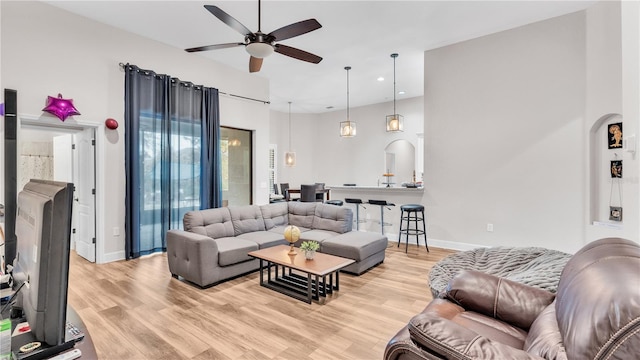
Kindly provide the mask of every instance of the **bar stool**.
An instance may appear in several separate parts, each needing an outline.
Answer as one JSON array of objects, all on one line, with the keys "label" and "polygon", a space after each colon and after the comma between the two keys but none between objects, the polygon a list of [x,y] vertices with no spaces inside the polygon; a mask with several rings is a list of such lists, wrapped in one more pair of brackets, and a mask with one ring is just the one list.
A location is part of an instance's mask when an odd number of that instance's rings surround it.
[{"label": "bar stool", "polygon": [[[424,235],[425,241],[425,247],[429,253],[429,249],[427,243],[426,227],[424,213],[424,206],[419,204],[408,204],[400,206],[401,214],[401,218],[398,242],[398,248],[400,245],[402,234],[406,234],[406,245],[405,252],[408,253],[408,239],[409,235],[416,235],[416,242],[419,248],[418,236]],[[418,222],[422,222],[422,230],[418,229]],[[414,224],[414,229],[409,225],[413,222]],[[406,227],[403,227],[404,223],[402,222],[406,220]],[[418,217],[418,212],[421,212],[421,217]]]},{"label": "bar stool", "polygon": [[391,223],[385,223],[384,220],[384,211],[385,207],[390,210],[391,210],[390,206],[395,206],[395,204],[391,203],[389,203],[385,200],[371,200],[371,199],[367,202],[372,205],[376,205],[380,206],[381,218],[380,217],[381,229],[381,233],[384,234],[384,226],[386,225],[388,226],[393,224]]},{"label": "bar stool", "polygon": [[363,204],[362,200],[361,199],[349,198],[345,198],[345,200],[344,200],[346,203],[355,204],[356,208],[356,230],[359,230],[359,223],[361,223],[359,216],[359,210],[360,206],[361,206],[366,209]]}]

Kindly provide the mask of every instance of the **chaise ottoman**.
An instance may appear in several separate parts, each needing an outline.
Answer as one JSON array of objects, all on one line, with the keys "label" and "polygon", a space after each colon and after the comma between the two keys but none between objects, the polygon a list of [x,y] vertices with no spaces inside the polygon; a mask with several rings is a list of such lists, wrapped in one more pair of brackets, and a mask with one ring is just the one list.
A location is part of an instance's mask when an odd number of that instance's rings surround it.
[{"label": "chaise ottoman", "polygon": [[370,232],[350,231],[328,239],[323,240],[321,244],[320,252],[343,257],[355,260],[356,262],[346,267],[341,271],[359,275],[384,261],[388,240],[386,236],[378,233]]}]

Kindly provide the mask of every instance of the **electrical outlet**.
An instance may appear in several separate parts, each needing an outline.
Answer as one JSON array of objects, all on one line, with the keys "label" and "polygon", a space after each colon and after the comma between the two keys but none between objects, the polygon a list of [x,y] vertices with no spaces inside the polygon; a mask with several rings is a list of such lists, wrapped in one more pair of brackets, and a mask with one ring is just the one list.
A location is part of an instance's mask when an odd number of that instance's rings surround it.
[{"label": "electrical outlet", "polygon": [[113,236],[120,236],[120,231],[119,227],[114,227],[113,230]]},{"label": "electrical outlet", "polygon": [[486,228],[487,230],[487,232],[493,232],[494,230],[494,225],[492,223],[488,223]]}]

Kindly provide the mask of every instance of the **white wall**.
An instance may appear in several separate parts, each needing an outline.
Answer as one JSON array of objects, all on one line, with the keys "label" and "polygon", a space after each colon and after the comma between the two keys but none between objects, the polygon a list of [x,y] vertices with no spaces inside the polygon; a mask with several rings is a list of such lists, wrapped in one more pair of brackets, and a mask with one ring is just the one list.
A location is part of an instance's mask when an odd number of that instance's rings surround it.
[{"label": "white wall", "polygon": [[[425,177],[427,188],[424,201],[428,208],[431,236],[441,240],[489,245],[541,246],[568,251],[580,247],[583,242],[583,191],[585,184],[582,159],[585,147],[583,133],[585,98],[585,37],[584,33],[585,13],[580,12],[434,50],[425,52]],[[486,232],[487,223],[494,223],[494,232]]]},{"label": "white wall", "polygon": [[[313,173],[316,166],[313,160],[314,154],[317,150],[313,141],[314,136],[316,136],[314,128],[315,124],[318,120],[316,114],[303,114],[295,113],[295,105],[292,103],[291,126],[291,149],[289,149],[289,114],[275,111],[271,111],[270,116],[270,125],[271,131],[270,138],[271,142],[278,145],[277,152],[278,174],[277,183],[289,183],[291,187],[299,188],[300,184],[306,184],[318,182],[322,182],[322,177],[315,177]],[[285,166],[284,157],[284,153],[290,150],[296,153],[296,164],[293,168]]]},{"label": "white wall", "polygon": [[624,169],[629,176],[625,176],[624,185],[625,183],[623,204],[626,215],[623,219],[624,227],[623,236],[640,243],[640,160],[638,154],[638,139],[640,135],[640,1],[621,1],[622,41],[622,86],[623,92],[622,97],[624,121],[624,136],[635,135],[636,139],[636,154],[625,153]]},{"label": "white wall", "polygon": [[[586,215],[593,196],[602,196],[589,190],[589,130],[602,114],[623,113],[626,135],[637,132],[638,120],[637,111],[638,97],[627,96],[626,91],[637,86],[637,43],[633,50],[635,60],[627,64],[635,73],[628,86],[621,83],[628,73],[620,40],[620,3],[604,1],[586,11],[560,17],[438,49],[425,52],[425,180],[427,185],[424,202],[428,208],[431,236],[439,240],[491,245],[541,246],[572,252],[594,239],[605,236],[622,236],[638,241],[638,223],[637,160],[627,155],[630,165],[625,167],[624,231],[606,228],[594,230]],[[628,99],[633,110],[630,117],[622,99]],[[486,232],[487,223],[494,223],[494,232]]]},{"label": "white wall", "polygon": [[[215,87],[225,92],[265,100],[269,98],[268,83],[266,79],[227,67],[193,54],[86,19],[40,2],[0,2],[1,13],[1,38],[2,54],[0,71],[2,75],[0,87],[16,89],[18,93],[18,113],[40,117],[47,96],[61,94],[66,98],[73,98],[75,107],[83,114],[65,122],[71,123],[82,121],[99,125],[98,142],[104,142],[103,152],[98,154],[102,177],[97,180],[104,203],[98,206],[103,210],[97,241],[99,256],[97,262],[105,262],[124,258],[124,236],[112,236],[115,226],[124,234],[125,200],[124,135],[124,74],[117,63],[128,63],[207,86]],[[255,131],[255,154],[257,159],[268,152],[269,136],[269,105],[220,95],[221,124]],[[256,203],[266,203],[268,199],[268,163],[257,160],[254,170],[254,197]],[[104,130],[103,121],[109,117],[117,119],[121,125],[116,131]]]},{"label": "white wall", "polygon": [[[589,133],[600,117],[608,113],[624,115],[625,136],[640,135],[640,66],[640,3],[608,1],[598,3],[587,10],[446,47],[425,52],[425,96],[398,101],[398,109],[410,123],[404,134],[387,134],[384,130],[384,115],[391,112],[392,102],[351,109],[351,118],[358,123],[358,137],[347,139],[338,137],[338,123],[345,118],[345,110],[313,115],[294,114],[294,150],[299,154],[296,168],[280,168],[279,181],[294,184],[321,181],[331,185],[353,182],[363,185],[375,185],[384,164],[383,148],[395,138],[406,138],[415,144],[419,132],[425,133],[425,195],[422,202],[427,206],[429,238],[440,246],[463,249],[473,245],[540,246],[573,252],[586,243],[601,237],[618,236],[638,241],[639,223],[638,157],[625,152],[623,201],[624,219],[619,229],[591,225],[589,206],[594,200],[609,196],[609,183],[592,193]],[[287,149],[287,114],[271,112],[271,141],[278,144],[280,158]],[[488,222],[494,225],[494,232],[486,232]]]},{"label": "white wall", "polygon": [[[588,191],[585,195],[585,219],[587,239],[593,240],[602,237],[602,233],[611,231],[601,226],[593,226],[592,223],[608,223],[610,197],[615,194],[615,201],[612,205],[619,206],[617,183],[615,193],[611,193],[612,182],[609,171],[610,161],[614,159],[614,154],[623,154],[620,150],[607,150],[607,124],[615,122],[623,121],[622,116],[622,59],[620,15],[620,3],[615,2],[596,4],[586,12],[586,41],[587,71],[585,136],[588,141],[588,149],[585,154],[588,173],[585,177]],[[619,26],[611,26],[613,22]],[[600,69],[610,69],[604,72]],[[619,227],[623,224],[614,224]]]},{"label": "white wall", "polygon": [[[362,186],[376,186],[378,180],[384,182],[385,162],[384,148],[396,139],[406,139],[417,149],[418,133],[423,133],[423,97],[416,97],[396,101],[397,112],[404,116],[404,132],[396,133],[386,133],[386,115],[393,114],[393,103],[389,102],[362,107],[350,108],[350,119],[357,123],[357,135],[352,138],[340,138],[339,133],[339,122],[346,120],[346,110],[336,111],[318,114],[292,114],[292,149],[296,151],[297,165],[293,168],[285,168],[282,159],[288,146],[287,129],[288,113],[271,112],[272,141],[278,141],[279,161],[279,182],[289,182],[293,187],[305,183],[323,182],[328,185],[341,185],[345,183],[355,183]],[[411,181],[410,176],[406,179],[394,179],[398,182]]]}]

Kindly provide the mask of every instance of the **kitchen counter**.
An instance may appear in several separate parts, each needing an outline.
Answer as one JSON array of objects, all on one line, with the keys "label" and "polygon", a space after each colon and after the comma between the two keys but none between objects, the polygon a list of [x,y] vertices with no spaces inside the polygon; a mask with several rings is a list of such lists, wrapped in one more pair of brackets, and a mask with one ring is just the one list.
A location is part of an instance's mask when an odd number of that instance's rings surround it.
[{"label": "kitchen counter", "polygon": [[[327,186],[331,191],[331,199],[338,200],[343,200],[346,198],[352,198],[361,199],[363,203],[359,210],[360,218],[360,230],[375,232],[381,232],[380,219],[380,205],[375,205],[367,204],[369,200],[384,200],[391,204],[395,204],[395,206],[384,207],[384,232],[388,237],[390,241],[397,241],[400,222],[400,206],[407,204],[422,204],[426,206],[423,201],[424,187],[419,188],[362,186]],[[344,205],[354,209],[354,222],[355,220],[355,204],[344,203]],[[355,221],[352,228],[356,229]]]},{"label": "kitchen counter", "polygon": [[373,186],[326,186],[329,188],[333,191],[333,190],[342,191],[370,191],[393,192],[417,192],[422,193],[425,189],[422,187],[417,188],[395,187],[389,187],[379,186],[381,187]]}]

